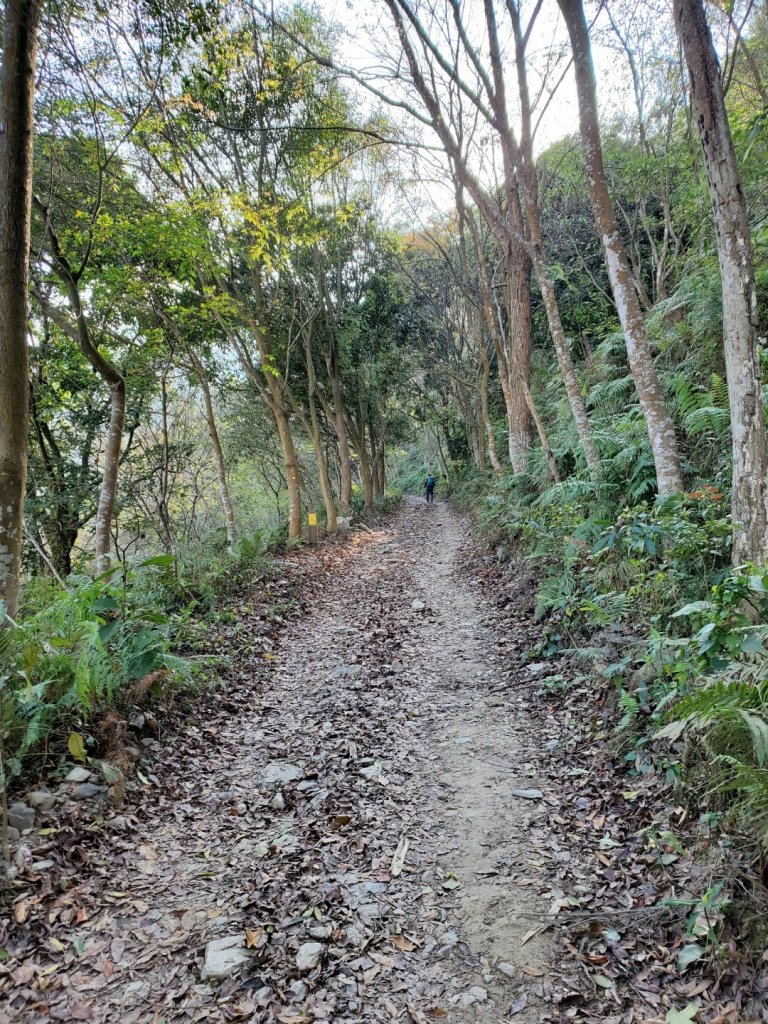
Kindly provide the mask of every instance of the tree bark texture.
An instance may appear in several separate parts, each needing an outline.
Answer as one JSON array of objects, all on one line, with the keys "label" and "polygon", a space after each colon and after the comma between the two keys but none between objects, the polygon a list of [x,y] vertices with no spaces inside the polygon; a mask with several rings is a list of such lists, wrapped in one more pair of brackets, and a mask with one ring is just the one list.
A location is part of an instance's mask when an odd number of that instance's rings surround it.
[{"label": "tree bark texture", "polygon": [[14,618],[17,610],[21,565],[29,403],[29,373],[27,343],[28,299],[28,276],[32,182],[32,148],[37,32],[40,10],[38,0],[6,0],[4,12],[2,66],[0,70],[0,598],[9,616]]},{"label": "tree bark texture", "polygon": [[764,562],[768,553],[766,532],[768,523],[768,448],[760,380],[757,341],[758,315],[752,250],[746,203],[724,101],[723,89],[716,54],[701,0],[673,0],[674,15],[690,76],[691,90],[713,208],[723,300],[723,334],[732,439],[732,484],[733,560],[735,565],[745,561]]},{"label": "tree bark texture", "polygon": [[204,413],[214,454],[220,498],[224,515],[228,550],[233,551],[237,538],[237,529],[231,497],[229,492],[225,462],[215,417],[210,387],[206,373],[201,361],[191,346],[188,351],[192,363],[202,392],[204,408]]},{"label": "tree bark texture", "polygon": [[310,323],[304,331],[304,350],[308,384],[308,398],[310,430],[323,500],[326,512],[326,528],[329,533],[335,533],[337,529],[337,513],[325,450],[323,446],[317,407],[316,394],[317,388],[313,358],[312,335],[312,324]]},{"label": "tree bark texture", "polygon": [[343,517],[350,516],[351,506],[352,484],[352,471],[351,458],[345,416],[345,408],[340,376],[338,350],[335,340],[326,358],[326,365],[331,387],[333,406],[332,422],[336,433],[339,446],[339,455],[341,484],[340,491],[340,511]]},{"label": "tree bark texture", "polygon": [[570,36],[579,105],[580,132],[594,217],[601,240],[612,290],[625,337],[629,364],[646,424],[656,470],[658,492],[662,497],[681,491],[683,483],[674,425],[668,410],[647,340],[642,313],[634,286],[628,259],[616,219],[605,173],[597,110],[595,77],[588,31],[582,0],[558,0]]}]

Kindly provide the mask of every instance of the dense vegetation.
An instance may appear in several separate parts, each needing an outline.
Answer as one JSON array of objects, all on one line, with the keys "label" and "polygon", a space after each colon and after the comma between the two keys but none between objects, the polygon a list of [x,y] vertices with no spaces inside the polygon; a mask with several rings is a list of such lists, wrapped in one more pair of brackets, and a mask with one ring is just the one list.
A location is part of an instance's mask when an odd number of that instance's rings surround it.
[{"label": "dense vegetation", "polygon": [[[536,606],[546,632],[543,653],[613,651],[595,684],[615,687],[617,719],[639,769],[661,756],[676,780],[692,746],[711,762],[706,794],[756,840],[768,838],[768,696],[763,638],[768,609],[763,323],[768,299],[765,178],[768,23],[751,4],[708,8],[710,36],[698,0],[614,5],[586,18],[580,2],[488,5],[475,21],[459,3],[386,1],[375,75],[343,66],[337,28],[300,5],[266,17],[248,3],[41,4],[27,0],[6,7],[0,185],[3,189],[0,398],[4,627],[0,633],[3,786],[49,733],[83,758],[93,712],[130,698],[133,687],[188,685],[206,670],[194,657],[196,622],[220,611],[227,588],[253,576],[268,548],[301,542],[307,511],[318,511],[326,528],[385,501],[389,483],[417,490],[427,469],[474,506],[484,527],[542,566]],[[566,92],[579,114],[579,130],[541,149],[535,136],[541,118]],[[628,84],[627,101],[597,121],[611,78]],[[450,185],[433,209],[423,183],[436,174]],[[595,78],[589,36],[612,69]]]}]

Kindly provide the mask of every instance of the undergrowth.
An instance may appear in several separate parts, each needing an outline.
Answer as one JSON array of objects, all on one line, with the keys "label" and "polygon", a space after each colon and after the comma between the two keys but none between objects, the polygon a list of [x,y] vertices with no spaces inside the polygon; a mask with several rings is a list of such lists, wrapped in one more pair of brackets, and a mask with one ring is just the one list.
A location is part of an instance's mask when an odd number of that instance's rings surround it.
[{"label": "undergrowth", "polygon": [[239,539],[234,553],[228,553],[224,536],[217,533],[175,555],[162,555],[134,563],[118,564],[100,576],[70,575],[62,586],[48,577],[33,577],[24,588],[18,619],[4,621],[0,634],[0,788],[5,791],[13,778],[53,753],[68,751],[79,761],[96,752],[93,723],[107,708],[126,706],[140,693],[142,698],[168,698],[173,692],[214,681],[213,661],[200,653],[210,618],[230,616],[227,603],[235,592],[255,584],[266,569],[268,553],[284,541],[280,535],[257,534]]},{"label": "undergrowth", "polygon": [[[747,565],[735,568],[729,565],[731,525],[724,493],[710,484],[666,501],[644,500],[610,514],[616,482],[575,480],[536,491],[528,479],[515,475],[502,480],[468,473],[454,490],[457,501],[472,508],[489,543],[515,545],[518,556],[538,569],[535,615],[541,620],[544,639],[536,656],[568,653],[592,667],[598,685],[614,688],[614,727],[617,741],[633,771],[660,770],[702,813],[715,812],[722,825],[768,851],[768,655],[765,644],[768,627],[768,569]],[[619,654],[605,659],[606,646]]]}]

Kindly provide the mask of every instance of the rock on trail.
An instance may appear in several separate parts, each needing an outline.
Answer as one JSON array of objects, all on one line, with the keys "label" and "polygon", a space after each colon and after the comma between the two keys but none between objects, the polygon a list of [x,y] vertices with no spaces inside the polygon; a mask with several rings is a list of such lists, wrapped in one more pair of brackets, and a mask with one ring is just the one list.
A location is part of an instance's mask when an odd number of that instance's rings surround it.
[{"label": "rock on trail", "polygon": [[[51,882],[34,896],[47,913],[1,967],[0,997],[7,1020],[30,1024],[69,1020],[134,1024],[154,1020],[361,1024],[368,1021],[534,1022],[541,1019],[539,998],[547,993],[548,940],[539,927],[551,900],[532,895],[528,875],[546,828],[546,785],[537,777],[525,730],[498,695],[497,647],[484,601],[457,571],[467,527],[447,506],[410,501],[389,526],[357,532],[326,548],[338,564],[311,585],[304,615],[288,623],[270,658],[266,680],[239,680],[247,697],[232,710],[220,709],[206,727],[164,740],[176,756],[156,769],[175,795],[156,812],[121,814],[120,839],[103,829],[86,852],[75,889],[57,892]],[[292,557],[328,560],[323,548]],[[68,781],[93,785],[77,768]],[[35,912],[28,899],[21,918]]]}]

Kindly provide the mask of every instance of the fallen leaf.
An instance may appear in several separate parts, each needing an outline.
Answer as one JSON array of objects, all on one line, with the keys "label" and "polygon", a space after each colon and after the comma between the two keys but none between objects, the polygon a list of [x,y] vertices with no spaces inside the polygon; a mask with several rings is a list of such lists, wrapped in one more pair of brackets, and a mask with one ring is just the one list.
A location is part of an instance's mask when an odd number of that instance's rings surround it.
[{"label": "fallen leaf", "polygon": [[700,1008],[697,1004],[691,1003],[681,1010],[673,1008],[669,1010],[665,1018],[666,1024],[690,1024],[696,1017]]},{"label": "fallen leaf", "polygon": [[390,868],[390,873],[392,877],[397,877],[402,871],[409,847],[409,842],[407,838],[403,836],[400,840],[393,856]]},{"label": "fallen leaf", "polygon": [[522,972],[531,977],[540,977],[544,976],[545,972],[541,969],[537,967],[530,965],[521,965],[520,969]]},{"label": "fallen leaf", "polygon": [[68,738],[67,747],[71,755],[76,759],[82,762],[86,761],[86,754],[85,741],[83,735],[77,732],[71,732]]}]

